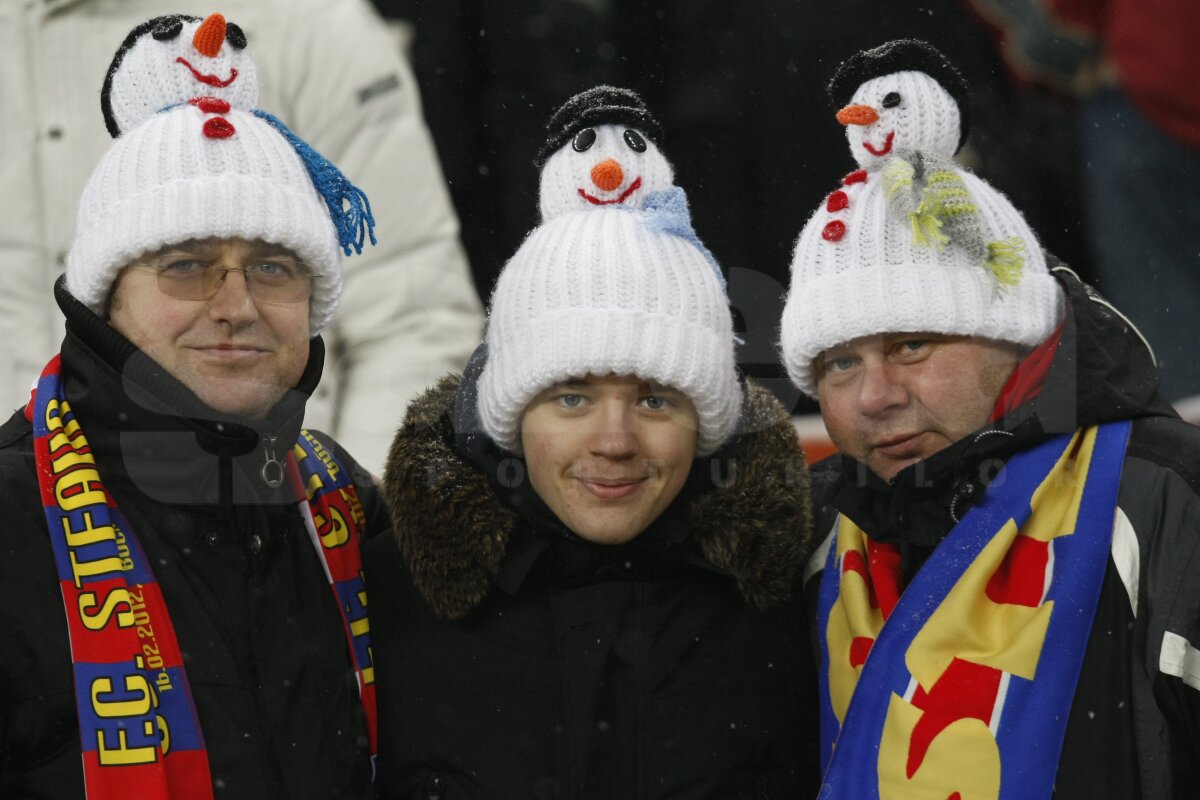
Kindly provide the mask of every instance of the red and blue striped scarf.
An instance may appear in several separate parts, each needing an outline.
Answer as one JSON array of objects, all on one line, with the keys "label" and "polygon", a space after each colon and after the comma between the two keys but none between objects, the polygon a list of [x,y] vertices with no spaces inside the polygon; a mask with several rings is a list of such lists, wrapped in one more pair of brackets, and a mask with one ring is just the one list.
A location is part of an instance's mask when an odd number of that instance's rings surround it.
[{"label": "red and blue striped scarf", "polygon": [[901,593],[896,552],[874,542],[849,519],[840,516],[821,583],[817,617],[821,651],[821,749],[826,770],[820,798],[855,800],[924,798],[1024,800],[1051,796],[1063,739],[1108,560],[1119,485],[1130,422],[1087,428],[1013,456],[982,498],[951,531]]},{"label": "red and blue striped scarf", "polygon": [[[68,622],[86,791],[89,800],[166,800],[173,797],[212,798],[212,784],[206,748],[168,608],[137,536],[105,487],[86,438],[64,394],[60,356],[55,356],[44,370],[24,413],[34,426],[35,463]],[[300,513],[340,609],[366,719],[372,765],[377,751],[376,700],[359,538],[366,521],[351,477],[327,450],[305,430],[286,460],[286,470]]]}]

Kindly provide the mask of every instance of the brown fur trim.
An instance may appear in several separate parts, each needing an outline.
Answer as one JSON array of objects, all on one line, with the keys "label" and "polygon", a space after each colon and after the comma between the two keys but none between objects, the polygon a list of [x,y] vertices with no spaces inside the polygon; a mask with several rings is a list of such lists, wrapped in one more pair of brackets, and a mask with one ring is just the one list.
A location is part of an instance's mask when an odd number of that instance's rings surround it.
[{"label": "brown fur trim", "polygon": [[696,498],[689,511],[696,524],[694,536],[707,560],[733,575],[746,602],[762,611],[788,599],[807,555],[811,531],[809,473],[791,417],[768,390],[750,383],[743,431],[732,459],[728,460],[727,484]]},{"label": "brown fur trim", "polygon": [[416,587],[438,616],[453,619],[463,617],[487,595],[492,578],[498,573],[518,513],[501,501],[487,477],[461,459],[453,444],[453,433],[444,413],[451,407],[461,377],[454,375],[445,378],[410,404],[403,426],[397,433],[388,456],[383,486],[392,515],[394,532]]},{"label": "brown fur trim", "polygon": [[[460,377],[450,375],[411,404],[390,451],[384,481],[385,494],[391,508],[395,534],[416,587],[438,616],[451,619],[463,617],[485,597],[499,569],[518,514],[499,497],[487,477],[459,457],[447,417]],[[788,599],[807,553],[811,522],[808,471],[789,415],[767,390],[751,385],[744,429],[732,457],[719,462],[725,473],[716,477],[728,482],[696,499],[689,509],[696,541],[708,562],[732,575],[747,603],[762,610]]]}]

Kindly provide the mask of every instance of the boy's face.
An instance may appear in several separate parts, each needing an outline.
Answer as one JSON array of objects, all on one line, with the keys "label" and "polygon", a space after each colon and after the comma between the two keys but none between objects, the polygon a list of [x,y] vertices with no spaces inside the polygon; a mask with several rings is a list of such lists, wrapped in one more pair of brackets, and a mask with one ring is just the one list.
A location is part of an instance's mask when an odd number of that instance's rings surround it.
[{"label": "boy's face", "polygon": [[535,397],[524,411],[521,422],[521,440],[533,488],[561,522],[586,541],[603,544],[620,544],[634,539],[653,523],[679,494],[689,474],[695,454],[698,418],[692,402],[679,392],[630,376],[587,377],[555,385]]}]

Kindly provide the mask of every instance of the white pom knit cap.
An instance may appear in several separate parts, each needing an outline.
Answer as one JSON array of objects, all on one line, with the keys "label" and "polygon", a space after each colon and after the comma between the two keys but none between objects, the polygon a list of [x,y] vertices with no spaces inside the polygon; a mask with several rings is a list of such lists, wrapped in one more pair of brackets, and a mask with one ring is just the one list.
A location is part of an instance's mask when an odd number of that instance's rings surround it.
[{"label": "white pom knit cap", "polygon": [[504,449],[520,454],[520,419],[528,403],[543,390],[559,382],[588,375],[634,375],[679,390],[693,402],[699,417],[697,453],[704,456],[715,450],[734,432],[742,403],[734,359],[732,319],[723,285],[706,256],[688,239],[653,228],[652,212],[602,208],[561,214],[533,231],[506,266],[493,293],[487,331],[488,361],[479,379],[478,409],[485,432]]},{"label": "white pom knit cap", "polygon": [[806,395],[817,396],[812,361],[826,349],[863,337],[886,333],[921,332],[973,336],[1034,347],[1051,333],[1061,317],[1061,291],[1048,271],[1040,245],[1022,216],[1002,194],[966,170],[958,171],[980,215],[980,224],[993,241],[1019,240],[1025,259],[1019,283],[1002,287],[990,271],[953,240],[942,248],[915,241],[911,220],[888,209],[884,179],[877,172],[847,190],[849,201],[823,203],[808,221],[794,248],[790,289],[782,318],[781,345],[783,358],[791,379]]},{"label": "white pom knit cap", "polygon": [[66,260],[67,290],[95,312],[102,315],[115,277],[122,267],[155,250],[191,239],[207,237],[257,239],[289,248],[317,274],[310,307],[310,332],[314,337],[330,324],[343,288],[339,238],[328,209],[295,149],[273,126],[251,112],[224,108],[220,118],[232,128],[230,136],[212,137],[213,114],[193,105],[184,105],[154,115],[116,140],[93,171],[79,201],[75,238]]}]

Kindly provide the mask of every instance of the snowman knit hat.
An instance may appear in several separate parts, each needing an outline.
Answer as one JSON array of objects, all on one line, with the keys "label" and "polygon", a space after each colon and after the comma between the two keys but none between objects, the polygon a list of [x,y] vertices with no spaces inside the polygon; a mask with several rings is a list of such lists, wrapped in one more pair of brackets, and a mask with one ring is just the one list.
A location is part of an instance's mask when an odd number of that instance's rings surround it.
[{"label": "snowman knit hat", "polygon": [[[492,295],[486,334],[488,360],[479,378],[478,407],[483,430],[502,448],[521,454],[520,421],[526,406],[542,391],[565,380],[610,375],[633,376],[681,391],[694,405],[698,416],[697,453],[704,456],[716,450],[735,430],[743,400],[735,364],[732,319],[721,269],[694,233],[684,190],[673,185],[668,166],[666,183],[632,202],[582,203],[575,208],[558,210],[532,231],[503,269]],[[569,100],[563,109],[607,107],[603,115],[569,112],[586,120],[581,127],[555,123],[565,112],[561,109],[552,120],[560,149],[547,160],[547,169],[559,158],[611,160],[619,151],[604,151],[605,143],[599,135],[580,151],[565,145],[573,133],[592,125],[606,125],[615,119],[658,137],[657,127],[641,127],[650,116],[633,92],[599,87]],[[575,170],[542,176],[543,203],[547,191],[565,197],[575,193]],[[666,163],[654,144],[633,152]],[[633,117],[613,116],[607,112],[620,103],[633,110]],[[617,137],[611,145],[621,148],[640,137]],[[603,98],[597,105],[579,98]]]},{"label": "snowman knit hat", "polygon": [[[999,192],[950,160],[960,138],[957,115],[944,111],[957,103],[937,78],[923,70],[930,65],[926,48],[884,46],[868,52],[892,56],[885,67],[860,70],[865,77],[837,118],[847,127],[853,155],[864,168],[848,175],[810,217],[795,245],[791,268],[791,283],[781,323],[781,352],[791,379],[806,394],[817,396],[813,361],[823,350],[860,338],[885,333],[923,332],[978,337],[1033,347],[1048,337],[1060,319],[1063,300],[1037,239],[1018,210]],[[917,55],[911,62],[893,57],[906,50]],[[911,109],[942,109],[942,113],[914,114]]]},{"label": "snowman knit hat", "polygon": [[[921,73],[937,82],[951,97],[959,116],[957,142],[952,152],[957,152],[966,141],[969,133],[969,87],[961,72],[939,51],[927,42],[911,39],[899,39],[855,54],[840,65],[827,86],[828,95],[838,107],[849,105],[859,87],[873,79],[885,76],[897,76],[904,72]],[[895,88],[901,89],[904,78],[897,77]]]},{"label": "snowman knit hat", "polygon": [[542,166],[539,190],[539,207],[543,223],[559,214],[596,207],[623,206],[629,208],[640,208],[653,193],[671,188],[674,184],[673,169],[659,147],[662,137],[661,129],[638,94],[630,90],[608,86],[598,86],[578,94],[566,101],[552,116],[547,125],[548,137],[539,154],[538,163]]},{"label": "snowman knit hat", "polygon": [[105,80],[102,104],[106,124],[116,139],[95,168],[79,200],[75,236],[66,261],[66,284],[69,292],[98,314],[103,314],[118,271],[137,258],[192,239],[219,238],[258,239],[287,248],[311,268],[315,276],[310,306],[310,334],[316,336],[330,324],[342,291],[341,254],[360,250],[367,235],[374,243],[373,220],[365,196],[334,167],[268,113],[254,108],[257,98],[256,73],[241,30],[216,13],[204,19],[179,15],[156,17],[133,29],[116,54]]}]

